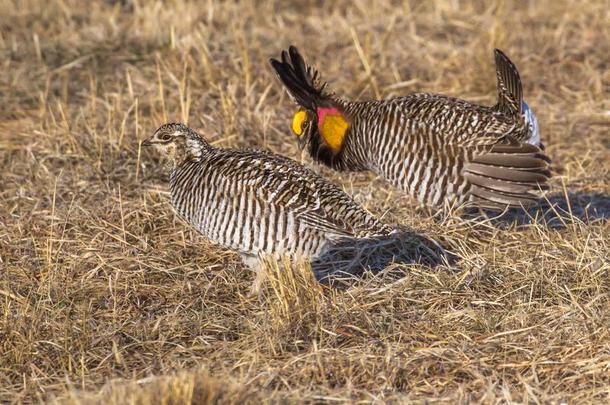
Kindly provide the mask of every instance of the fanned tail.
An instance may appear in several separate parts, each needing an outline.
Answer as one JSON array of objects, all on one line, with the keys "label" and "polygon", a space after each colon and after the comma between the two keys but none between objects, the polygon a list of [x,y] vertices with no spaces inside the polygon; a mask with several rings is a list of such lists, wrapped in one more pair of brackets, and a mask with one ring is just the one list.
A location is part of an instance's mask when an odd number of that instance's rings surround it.
[{"label": "fanned tail", "polygon": [[495,145],[488,151],[473,158],[464,166],[463,173],[465,178],[471,185],[470,192],[473,202],[479,207],[494,209],[503,209],[507,207],[529,206],[538,200],[540,191],[548,189],[548,180],[551,176],[550,165],[550,160],[537,146],[525,143],[519,143],[509,138],[510,144],[501,144]]},{"label": "fanned tail", "polygon": [[508,57],[500,49],[495,49],[494,53],[495,57],[497,80],[498,98],[498,102],[495,108],[504,113],[513,116],[520,116],[522,113],[522,104],[523,98],[522,85],[519,73],[516,67]]},{"label": "fanned tail", "polygon": [[328,105],[329,97],[325,92],[326,83],[319,83],[319,76],[318,71],[307,65],[295,46],[290,46],[288,51],[284,50],[281,55],[281,61],[271,58],[270,62],[277,75],[291,96],[295,99],[298,104],[307,109],[314,111],[318,107],[324,107]]}]

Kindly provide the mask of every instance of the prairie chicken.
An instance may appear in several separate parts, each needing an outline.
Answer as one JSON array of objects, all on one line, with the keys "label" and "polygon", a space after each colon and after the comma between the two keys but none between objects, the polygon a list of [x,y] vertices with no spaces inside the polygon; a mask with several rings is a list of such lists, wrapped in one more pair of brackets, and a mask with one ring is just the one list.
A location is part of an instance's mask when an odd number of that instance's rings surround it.
[{"label": "prairie chicken", "polygon": [[486,107],[443,95],[417,93],[387,100],[357,102],[344,100],[327,91],[316,70],[306,64],[296,48],[292,46],[281,54],[281,61],[271,59],[270,63],[288,92],[300,106],[292,121],[292,130],[297,136],[301,147],[307,146],[310,156],[315,160],[340,171],[359,171],[370,170],[417,199],[421,204],[437,208],[447,204],[471,203],[482,208],[500,209],[531,204],[537,200],[536,192],[547,187],[550,160],[542,153],[537,120],[532,111],[522,99],[522,86],[517,69],[504,53],[496,49],[495,56],[499,99],[494,107]]},{"label": "prairie chicken", "polygon": [[253,286],[253,293],[259,288],[262,275],[259,268],[259,255],[274,254],[284,254],[314,259],[321,255],[333,239],[345,237],[364,237],[387,234],[392,230],[380,222],[339,188],[292,160],[264,151],[213,148],[195,131],[182,124],[170,123],[160,127],[143,145],[152,145],[162,154],[169,158],[173,165],[170,176],[171,201],[176,213],[210,240],[240,253],[245,264],[257,271],[257,277]]}]

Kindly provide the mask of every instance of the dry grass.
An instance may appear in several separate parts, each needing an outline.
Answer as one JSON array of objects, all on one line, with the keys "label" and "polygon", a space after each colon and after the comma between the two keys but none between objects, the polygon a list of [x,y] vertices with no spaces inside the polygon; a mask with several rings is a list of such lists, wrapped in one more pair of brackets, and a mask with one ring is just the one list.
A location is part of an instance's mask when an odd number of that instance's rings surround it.
[{"label": "dry grass", "polygon": [[[608,402],[610,398],[610,253],[609,232],[610,194],[609,13],[605,1],[547,2],[375,1],[299,2],[146,1],[112,2],[0,0],[0,328],[0,402],[66,401],[70,403],[156,403],[323,400],[331,401],[552,402]],[[165,171],[155,157],[139,150],[139,141],[166,120],[187,120],[217,145],[264,147],[292,157],[300,156],[287,127],[292,107],[270,72],[266,60],[293,42],[319,67],[335,89],[354,97],[386,97],[414,91],[434,91],[489,103],[495,99],[492,47],[503,48],[521,68],[527,100],[536,112],[557,173],[549,201],[530,211],[492,220],[451,215],[434,218],[370,175],[323,172],[388,222],[401,223],[442,239],[460,257],[456,265],[432,267],[395,263],[380,275],[367,277],[339,290],[317,285],[308,272],[274,270],[261,300],[246,296],[253,277],[233,254],[212,245],[175,218],[168,203]]]}]

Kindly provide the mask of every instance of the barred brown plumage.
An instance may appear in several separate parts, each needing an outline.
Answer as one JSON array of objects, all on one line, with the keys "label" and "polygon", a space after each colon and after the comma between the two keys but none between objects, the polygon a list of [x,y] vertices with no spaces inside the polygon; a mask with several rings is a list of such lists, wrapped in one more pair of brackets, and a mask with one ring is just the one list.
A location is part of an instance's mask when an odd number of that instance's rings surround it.
[{"label": "barred brown plumage", "polygon": [[171,123],[162,126],[142,145],[152,145],[173,162],[173,168],[170,175],[170,185],[173,207],[179,215],[201,233],[216,243],[239,252],[245,263],[257,269],[255,265],[260,254],[285,254],[312,259],[322,254],[330,241],[343,237],[364,237],[388,234],[392,229],[379,221],[338,187],[290,159],[261,150],[224,149],[212,147],[195,131],[182,124]]},{"label": "barred brown plumage", "polygon": [[469,202],[484,208],[500,209],[531,204],[539,198],[538,191],[548,188],[547,181],[551,174],[549,167],[550,159],[542,153],[536,117],[522,98],[522,86],[517,69],[504,53],[496,49],[495,56],[498,87],[498,103],[490,108],[447,96],[417,93],[388,100],[355,102],[344,100],[327,91],[325,83],[320,83],[318,72],[306,64],[296,48],[291,46],[288,51],[282,52],[281,61],[271,59],[271,64],[289,93],[302,108],[295,114],[292,126],[302,146],[306,145],[312,158],[337,170],[354,171],[371,170],[414,197],[422,204],[437,207],[447,204],[458,205]]}]

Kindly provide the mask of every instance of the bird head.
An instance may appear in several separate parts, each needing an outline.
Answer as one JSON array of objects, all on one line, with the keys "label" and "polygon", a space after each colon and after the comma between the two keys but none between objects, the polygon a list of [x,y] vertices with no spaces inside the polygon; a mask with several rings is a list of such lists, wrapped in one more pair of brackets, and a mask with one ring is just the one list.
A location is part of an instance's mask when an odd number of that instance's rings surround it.
[{"label": "bird head", "polygon": [[142,146],[151,146],[159,152],[164,157],[171,161],[175,164],[179,164],[186,160],[200,157],[203,151],[209,147],[206,141],[195,131],[184,124],[180,123],[169,123],[161,126],[155,131],[153,135],[142,142]]},{"label": "bird head", "polygon": [[349,124],[342,113],[334,107],[328,108],[317,108],[315,112],[310,110],[302,109],[297,110],[294,115],[291,126],[292,130],[297,137],[301,148],[308,144],[314,144],[316,149],[321,148],[326,149],[328,153],[335,155],[341,152],[349,128]]},{"label": "bird head", "polygon": [[317,117],[315,113],[305,109],[299,109],[294,114],[291,126],[292,131],[296,135],[300,149],[304,148],[309,142],[313,135],[314,137],[318,131],[317,124]]}]

